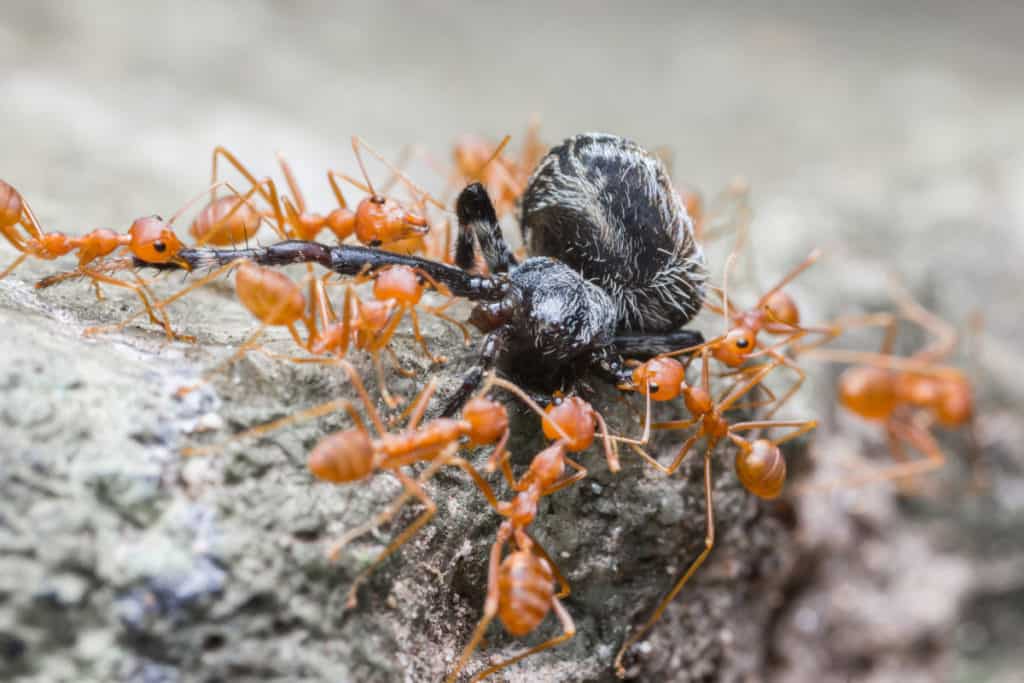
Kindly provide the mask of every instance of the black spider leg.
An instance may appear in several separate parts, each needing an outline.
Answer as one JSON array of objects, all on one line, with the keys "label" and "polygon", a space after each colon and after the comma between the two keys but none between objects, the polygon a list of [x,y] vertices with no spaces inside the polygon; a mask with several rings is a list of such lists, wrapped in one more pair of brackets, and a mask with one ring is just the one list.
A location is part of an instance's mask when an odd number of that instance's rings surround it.
[{"label": "black spider leg", "polygon": [[485,373],[493,369],[501,352],[505,347],[511,334],[511,327],[506,325],[501,327],[486,335],[481,345],[477,362],[464,376],[461,385],[449,399],[442,414],[443,417],[450,417],[459,411],[467,400],[477,389],[481,383]]},{"label": "black spider leg", "polygon": [[405,265],[421,271],[448,287],[452,295],[476,301],[495,301],[502,298],[507,287],[503,279],[476,275],[461,269],[427,259],[393,253],[374,248],[348,245],[330,246],[313,241],[288,240],[265,247],[241,249],[190,248],[182,249],[177,256],[178,263],[152,264],[136,258],[135,265],[139,267],[150,267],[162,270],[187,269],[200,271],[244,259],[269,267],[303,263],[315,263],[342,275],[354,275],[392,265]]},{"label": "black spider leg", "polygon": [[504,238],[494,207],[484,186],[478,182],[467,186],[457,198],[456,211],[459,223],[459,233],[456,246],[455,262],[459,267],[471,271],[475,265],[474,237],[479,243],[484,259],[492,273],[507,273],[510,267],[515,267],[518,263]]},{"label": "black spider leg", "polygon": [[619,334],[614,337],[613,344],[618,353],[624,357],[639,360],[647,360],[658,355],[702,344],[704,340],[702,333],[695,330],[679,330],[674,332],[664,333],[655,333]]},{"label": "black spider leg", "polygon": [[[456,211],[459,224],[459,233],[456,248],[456,264],[467,271],[475,265],[475,249],[474,236],[478,240],[487,265],[493,273],[503,274],[518,264],[504,240],[494,207],[485,188],[480,183],[473,183],[462,191],[456,201]],[[512,335],[512,327],[508,322],[495,328],[483,339],[477,363],[466,373],[459,388],[450,398],[442,415],[448,418],[458,412],[469,397],[479,386],[485,373],[494,368],[501,353]]]}]

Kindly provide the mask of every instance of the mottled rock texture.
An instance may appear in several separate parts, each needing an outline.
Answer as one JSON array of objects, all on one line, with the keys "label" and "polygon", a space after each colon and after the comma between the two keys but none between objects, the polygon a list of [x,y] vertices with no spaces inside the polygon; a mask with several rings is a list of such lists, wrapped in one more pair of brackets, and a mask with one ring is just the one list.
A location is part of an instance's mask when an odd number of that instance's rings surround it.
[{"label": "mottled rock texture", "polygon": [[[172,212],[206,182],[209,149],[224,143],[267,173],[278,149],[290,155],[312,202],[328,205],[323,167],[354,169],[346,138],[358,132],[393,156],[405,142],[425,144],[438,157],[457,132],[516,133],[538,111],[548,140],[598,128],[675,150],[674,176],[712,191],[740,172],[754,187],[753,249],[740,260],[735,293],[745,300],[817,245],[828,255],[794,287],[808,321],[887,307],[886,275],[895,272],[927,306],[965,330],[974,311],[984,314],[983,331],[957,360],[976,373],[979,398],[978,440],[986,488],[970,489],[966,434],[942,435],[950,464],[911,495],[885,485],[764,505],[741,492],[724,451],[715,463],[719,547],[630,662],[637,680],[710,681],[1013,680],[1024,664],[1017,644],[1024,619],[1024,434],[1017,348],[1024,235],[1024,95],[1019,88],[1021,10],[1006,6],[797,7],[740,13],[699,6],[596,11],[588,4],[487,11],[450,5],[314,7],[301,14],[275,4],[229,9],[188,1],[169,7],[25,2],[5,7],[0,22],[0,176],[24,192],[46,226],[78,233],[100,225],[123,229],[137,215]],[[184,401],[173,396],[245,337],[252,324],[226,289],[208,288],[172,313],[199,344],[168,343],[146,324],[114,336],[82,337],[83,327],[119,320],[138,304],[114,291],[98,303],[87,286],[70,284],[39,293],[31,284],[63,263],[26,265],[0,286],[0,674],[25,681],[438,680],[467,640],[483,605],[486,555],[498,522],[460,472],[443,472],[431,484],[438,517],[364,586],[355,610],[343,605],[352,577],[393,537],[394,525],[364,536],[333,565],[323,555],[329,541],[379,511],[400,487],[386,476],[349,489],[312,483],[304,455],[320,435],[348,424],[340,414],[298,425],[210,458],[181,459],[179,450],[350,392],[338,373],[251,356]],[[625,454],[623,473],[610,475],[596,450],[585,458],[592,477],[545,502],[535,532],[570,578],[577,638],[506,672],[507,680],[611,681],[610,663],[627,627],[643,617],[703,544],[703,507],[696,463],[669,481]],[[886,462],[884,439],[834,406],[834,367],[812,366],[812,379],[788,413],[823,420],[809,453],[793,451],[791,466],[828,480],[853,464]],[[435,372],[447,390],[471,357],[457,332],[431,322],[428,334],[453,363],[430,369],[403,334],[396,349],[420,382]],[[523,645],[494,627],[472,670]],[[531,416],[516,418],[518,463],[538,446]],[[630,417],[609,394],[601,406],[623,430]],[[718,281],[725,251],[721,242],[709,250]],[[557,632],[552,622],[527,643]],[[2,265],[16,255],[0,245]],[[868,334],[850,344],[877,344]]]}]

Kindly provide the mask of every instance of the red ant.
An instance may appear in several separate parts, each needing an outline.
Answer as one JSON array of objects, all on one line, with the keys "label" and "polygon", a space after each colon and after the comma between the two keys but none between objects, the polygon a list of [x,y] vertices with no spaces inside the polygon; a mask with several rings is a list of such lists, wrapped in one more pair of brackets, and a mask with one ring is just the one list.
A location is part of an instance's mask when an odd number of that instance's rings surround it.
[{"label": "red ant", "polygon": [[[814,429],[817,421],[758,420],[730,424],[724,415],[742,397],[756,386],[773,370],[782,363],[777,359],[764,364],[743,384],[718,401],[713,400],[710,383],[710,358],[713,353],[713,347],[705,346],[701,351],[702,370],[700,387],[686,384],[684,367],[672,357],[656,357],[634,370],[634,381],[644,389],[651,400],[668,401],[681,396],[691,419],[652,424],[653,429],[696,429],[680,448],[671,465],[665,467],[635,446],[636,450],[652,464],[667,475],[675,473],[699,439],[706,438],[707,444],[704,453],[704,482],[707,528],[704,549],[690,565],[645,623],[625,640],[615,659],[616,672],[622,678],[625,674],[623,659],[628,649],[650,629],[712,550],[715,541],[711,465],[715,447],[726,438],[739,448],[735,461],[735,470],[742,485],[753,494],[764,499],[775,498],[780,494],[786,477],[786,467],[779,445]],[[781,427],[794,428],[787,435],[773,440],[759,438],[752,441],[739,436],[737,432]]]},{"label": "red ant", "polygon": [[[152,294],[145,283],[136,274],[137,283],[126,282],[106,274],[93,265],[123,247],[134,257],[155,264],[173,263],[187,270],[191,267],[179,254],[184,246],[171,228],[173,223],[191,202],[186,203],[168,222],[156,215],[136,219],[125,234],[102,228],[74,237],[56,231],[43,232],[29,205],[17,191],[7,183],[0,181],[0,201],[5,210],[0,215],[0,233],[23,254],[0,274],[0,280],[8,275],[29,257],[50,260],[78,251],[78,268],[74,275],[89,277],[96,287],[97,297],[102,298],[99,287],[101,283],[134,291],[143,303],[145,312],[153,323],[162,326],[169,338],[192,339],[174,332],[162,306],[151,304]],[[41,281],[36,287],[44,287],[65,278],[59,277]],[[28,233],[27,239],[16,233],[19,225]],[[161,311],[158,318],[155,309]]]},{"label": "red ant", "polygon": [[[461,418],[437,418],[420,424],[437,384],[436,378],[431,380],[410,405],[408,423],[403,431],[390,433],[372,402],[356,369],[345,360],[333,360],[332,364],[341,366],[347,373],[378,436],[373,437],[352,405],[346,400],[331,401],[270,423],[247,430],[230,438],[232,442],[277,430],[301,420],[317,417],[343,407],[356,425],[323,437],[308,455],[308,468],[315,478],[328,483],[339,484],[363,481],[379,471],[388,471],[400,481],[405,490],[385,510],[369,521],[349,531],[329,548],[327,555],[332,561],[354,539],[394,518],[410,498],[417,498],[425,508],[416,520],[400,533],[371,564],[358,575],[348,592],[347,607],[356,606],[358,588],[378,566],[403,545],[435,515],[437,507],[423,487],[442,467],[452,465],[462,468],[491,500],[497,503],[489,486],[474,466],[455,454],[463,445],[472,446],[494,445],[492,459],[502,460],[509,434],[508,413],[503,405],[485,396],[491,382],[485,383],[480,392],[464,406]],[[430,463],[416,479],[410,476],[401,468],[418,462]],[[182,454],[192,456],[220,450],[224,444],[187,449]]]},{"label": "red ant", "polygon": [[893,283],[892,292],[902,315],[932,333],[936,339],[933,343],[908,357],[895,356],[892,351],[895,339],[896,319],[889,315],[879,354],[833,349],[819,349],[806,352],[809,357],[855,364],[840,375],[837,393],[841,404],[862,419],[883,423],[892,453],[900,460],[906,459],[902,443],[907,443],[924,455],[925,459],[899,463],[877,470],[867,477],[839,482],[807,485],[802,491],[829,489],[840,484],[857,485],[873,481],[899,479],[939,469],[946,460],[929,427],[934,424],[951,429],[970,424],[975,416],[972,383],[961,370],[941,363],[955,350],[958,335],[953,327],[922,307],[902,288]]},{"label": "red ant", "polygon": [[[277,157],[295,203],[279,194],[272,180],[268,179],[258,181],[253,173],[230,151],[220,145],[213,150],[212,177],[217,178],[218,159],[222,157],[240,173],[254,187],[260,188],[260,195],[268,206],[284,238],[314,240],[325,228],[330,230],[340,242],[354,234],[360,242],[372,246],[390,245],[421,236],[429,230],[425,217],[409,212],[393,199],[386,198],[375,191],[366,171],[360,148],[364,147],[388,165],[405,183],[422,197],[443,207],[421,188],[413,183],[358,137],[352,137],[352,145],[365,180],[366,186],[344,174],[331,170],[326,175],[339,206],[325,215],[309,211],[303,194],[300,189],[290,166],[282,156]],[[350,209],[338,182],[339,178],[367,192],[371,195],[361,200],[354,211]],[[211,206],[219,200],[213,199]]]},{"label": "red ant", "polygon": [[[489,624],[496,615],[510,634],[520,638],[535,630],[553,609],[562,626],[562,633],[494,665],[475,675],[472,680],[478,681],[529,656],[562,643],[575,635],[575,626],[571,617],[560,601],[570,594],[569,584],[548,554],[526,531],[536,518],[540,499],[572,485],[587,476],[586,468],[569,457],[568,453],[585,450],[595,439],[598,415],[588,403],[576,397],[571,397],[542,413],[545,436],[555,441],[534,456],[525,474],[518,481],[513,476],[505,450],[495,450],[487,464],[490,472],[499,464],[508,485],[516,494],[510,502],[499,502],[486,482],[478,483],[488,501],[498,514],[506,518],[500,527],[490,555],[487,595],[483,615],[458,661],[446,680],[454,683],[483,638]],[[538,413],[540,409],[515,385],[493,377],[491,382],[515,393]],[[512,541],[516,549],[502,559],[504,549]],[[556,594],[553,585],[556,580],[560,587]],[[567,475],[567,466],[574,471]]]},{"label": "red ant", "polygon": [[[722,315],[726,325],[726,332],[700,345],[679,350],[665,355],[670,357],[707,350],[714,359],[731,368],[741,368],[749,359],[767,355],[775,365],[783,365],[797,374],[797,378],[764,417],[771,417],[799,390],[806,378],[804,370],[789,357],[781,352],[809,334],[820,334],[821,338],[805,348],[817,346],[837,336],[843,327],[838,325],[809,327],[801,325],[800,312],[795,300],[782,289],[819,259],[821,252],[817,249],[811,252],[805,260],[792,269],[762,295],[750,309],[738,310],[733,307],[728,296],[728,278],[737,253],[735,247],[727,261],[721,297],[723,302],[721,307],[705,302],[704,307],[713,312]],[[767,346],[759,343],[758,334],[785,337]],[[763,365],[738,370],[740,376],[760,373]]]}]

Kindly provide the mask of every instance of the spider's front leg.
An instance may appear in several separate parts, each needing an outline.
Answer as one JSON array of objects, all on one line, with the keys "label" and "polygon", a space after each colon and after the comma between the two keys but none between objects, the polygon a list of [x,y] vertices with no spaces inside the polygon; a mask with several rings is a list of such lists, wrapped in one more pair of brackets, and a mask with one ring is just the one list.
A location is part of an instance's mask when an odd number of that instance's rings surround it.
[{"label": "spider's front leg", "polygon": [[666,333],[647,333],[617,334],[612,341],[617,352],[623,357],[640,360],[648,360],[655,356],[700,345],[704,342],[704,337],[700,331],[684,329]]},{"label": "spider's front leg", "polygon": [[459,195],[456,202],[456,209],[459,225],[459,233],[456,245],[455,264],[462,268],[471,272],[475,265],[474,237],[479,244],[486,263],[492,273],[506,273],[510,268],[514,268],[518,263],[505,240],[491,200],[484,186],[478,182],[467,186]]},{"label": "spider's front leg", "polygon": [[511,327],[503,326],[492,331],[484,338],[477,363],[466,373],[459,388],[450,398],[442,414],[445,417],[450,417],[456,414],[467,400],[478,388],[485,374],[494,368],[501,353],[505,348],[511,335]]}]

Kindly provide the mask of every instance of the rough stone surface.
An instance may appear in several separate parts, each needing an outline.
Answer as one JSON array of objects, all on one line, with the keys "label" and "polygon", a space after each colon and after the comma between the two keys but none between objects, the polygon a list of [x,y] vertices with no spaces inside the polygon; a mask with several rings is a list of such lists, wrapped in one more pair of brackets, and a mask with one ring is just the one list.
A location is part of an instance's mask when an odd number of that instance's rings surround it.
[{"label": "rough stone surface", "polygon": [[[1024,665],[1018,645],[1024,618],[1024,452],[1017,348],[1024,234],[1024,98],[1019,88],[1021,11],[1011,6],[793,7],[737,15],[709,7],[595,12],[583,4],[492,12],[449,5],[318,8],[305,16],[273,4],[230,10],[190,1],[159,9],[136,4],[13,2],[0,19],[1,176],[25,193],[46,226],[78,233],[100,225],[123,229],[137,215],[172,212],[204,185],[209,149],[223,143],[266,172],[278,148],[288,154],[317,206],[331,201],[319,170],[334,165],[353,171],[346,136],[360,133],[394,156],[403,142],[423,143],[438,155],[457,132],[516,133],[532,112],[542,112],[549,141],[587,129],[608,130],[675,150],[675,177],[712,190],[742,172],[756,190],[752,248],[740,261],[735,293],[743,300],[818,245],[828,256],[794,287],[807,321],[888,307],[884,278],[895,272],[923,302],[963,330],[976,310],[986,321],[974,356],[957,358],[976,373],[979,398],[978,442],[987,488],[970,489],[966,434],[943,434],[950,464],[912,494],[884,485],[763,505],[740,491],[723,452],[715,481],[718,547],[631,661],[637,680],[1012,681]],[[29,264],[0,284],[0,672],[24,681],[438,680],[466,642],[483,606],[486,555],[498,522],[460,472],[443,472],[429,486],[440,507],[435,521],[372,577],[354,610],[344,610],[347,586],[394,534],[397,524],[363,536],[333,565],[323,555],[329,541],[378,512],[400,489],[385,475],[348,489],[312,483],[304,457],[319,436],[348,423],[335,414],[232,447],[216,457],[181,459],[179,450],[350,392],[338,373],[251,356],[182,401],[173,393],[226,355],[253,326],[226,288],[208,287],[172,314],[199,344],[168,343],[147,324],[117,335],[83,337],[83,327],[116,321],[137,307],[134,298],[111,291],[102,303],[80,284],[36,292],[30,283],[66,264]],[[628,627],[645,616],[704,541],[700,478],[692,467],[669,481],[631,458],[611,477],[596,451],[585,458],[592,477],[545,502],[535,533],[570,578],[577,638],[506,671],[507,680],[611,681],[610,663]],[[882,436],[839,411],[832,394],[837,367],[812,366],[812,380],[787,412],[823,420],[806,460],[794,451],[791,466],[827,481],[854,465],[887,461]],[[434,371],[448,390],[470,356],[452,329],[430,322],[428,336],[455,361],[442,370],[430,369],[403,334],[397,352],[419,376],[394,387],[407,393]],[[472,671],[523,646],[494,626]],[[629,417],[610,395],[601,407],[625,430]],[[726,249],[721,242],[710,251],[718,280]],[[538,445],[525,437],[514,446],[520,462]],[[527,438],[536,425],[523,415],[515,424]],[[550,622],[528,644],[557,633]],[[0,244],[0,264],[15,256]],[[868,334],[848,343],[877,344]]]}]

